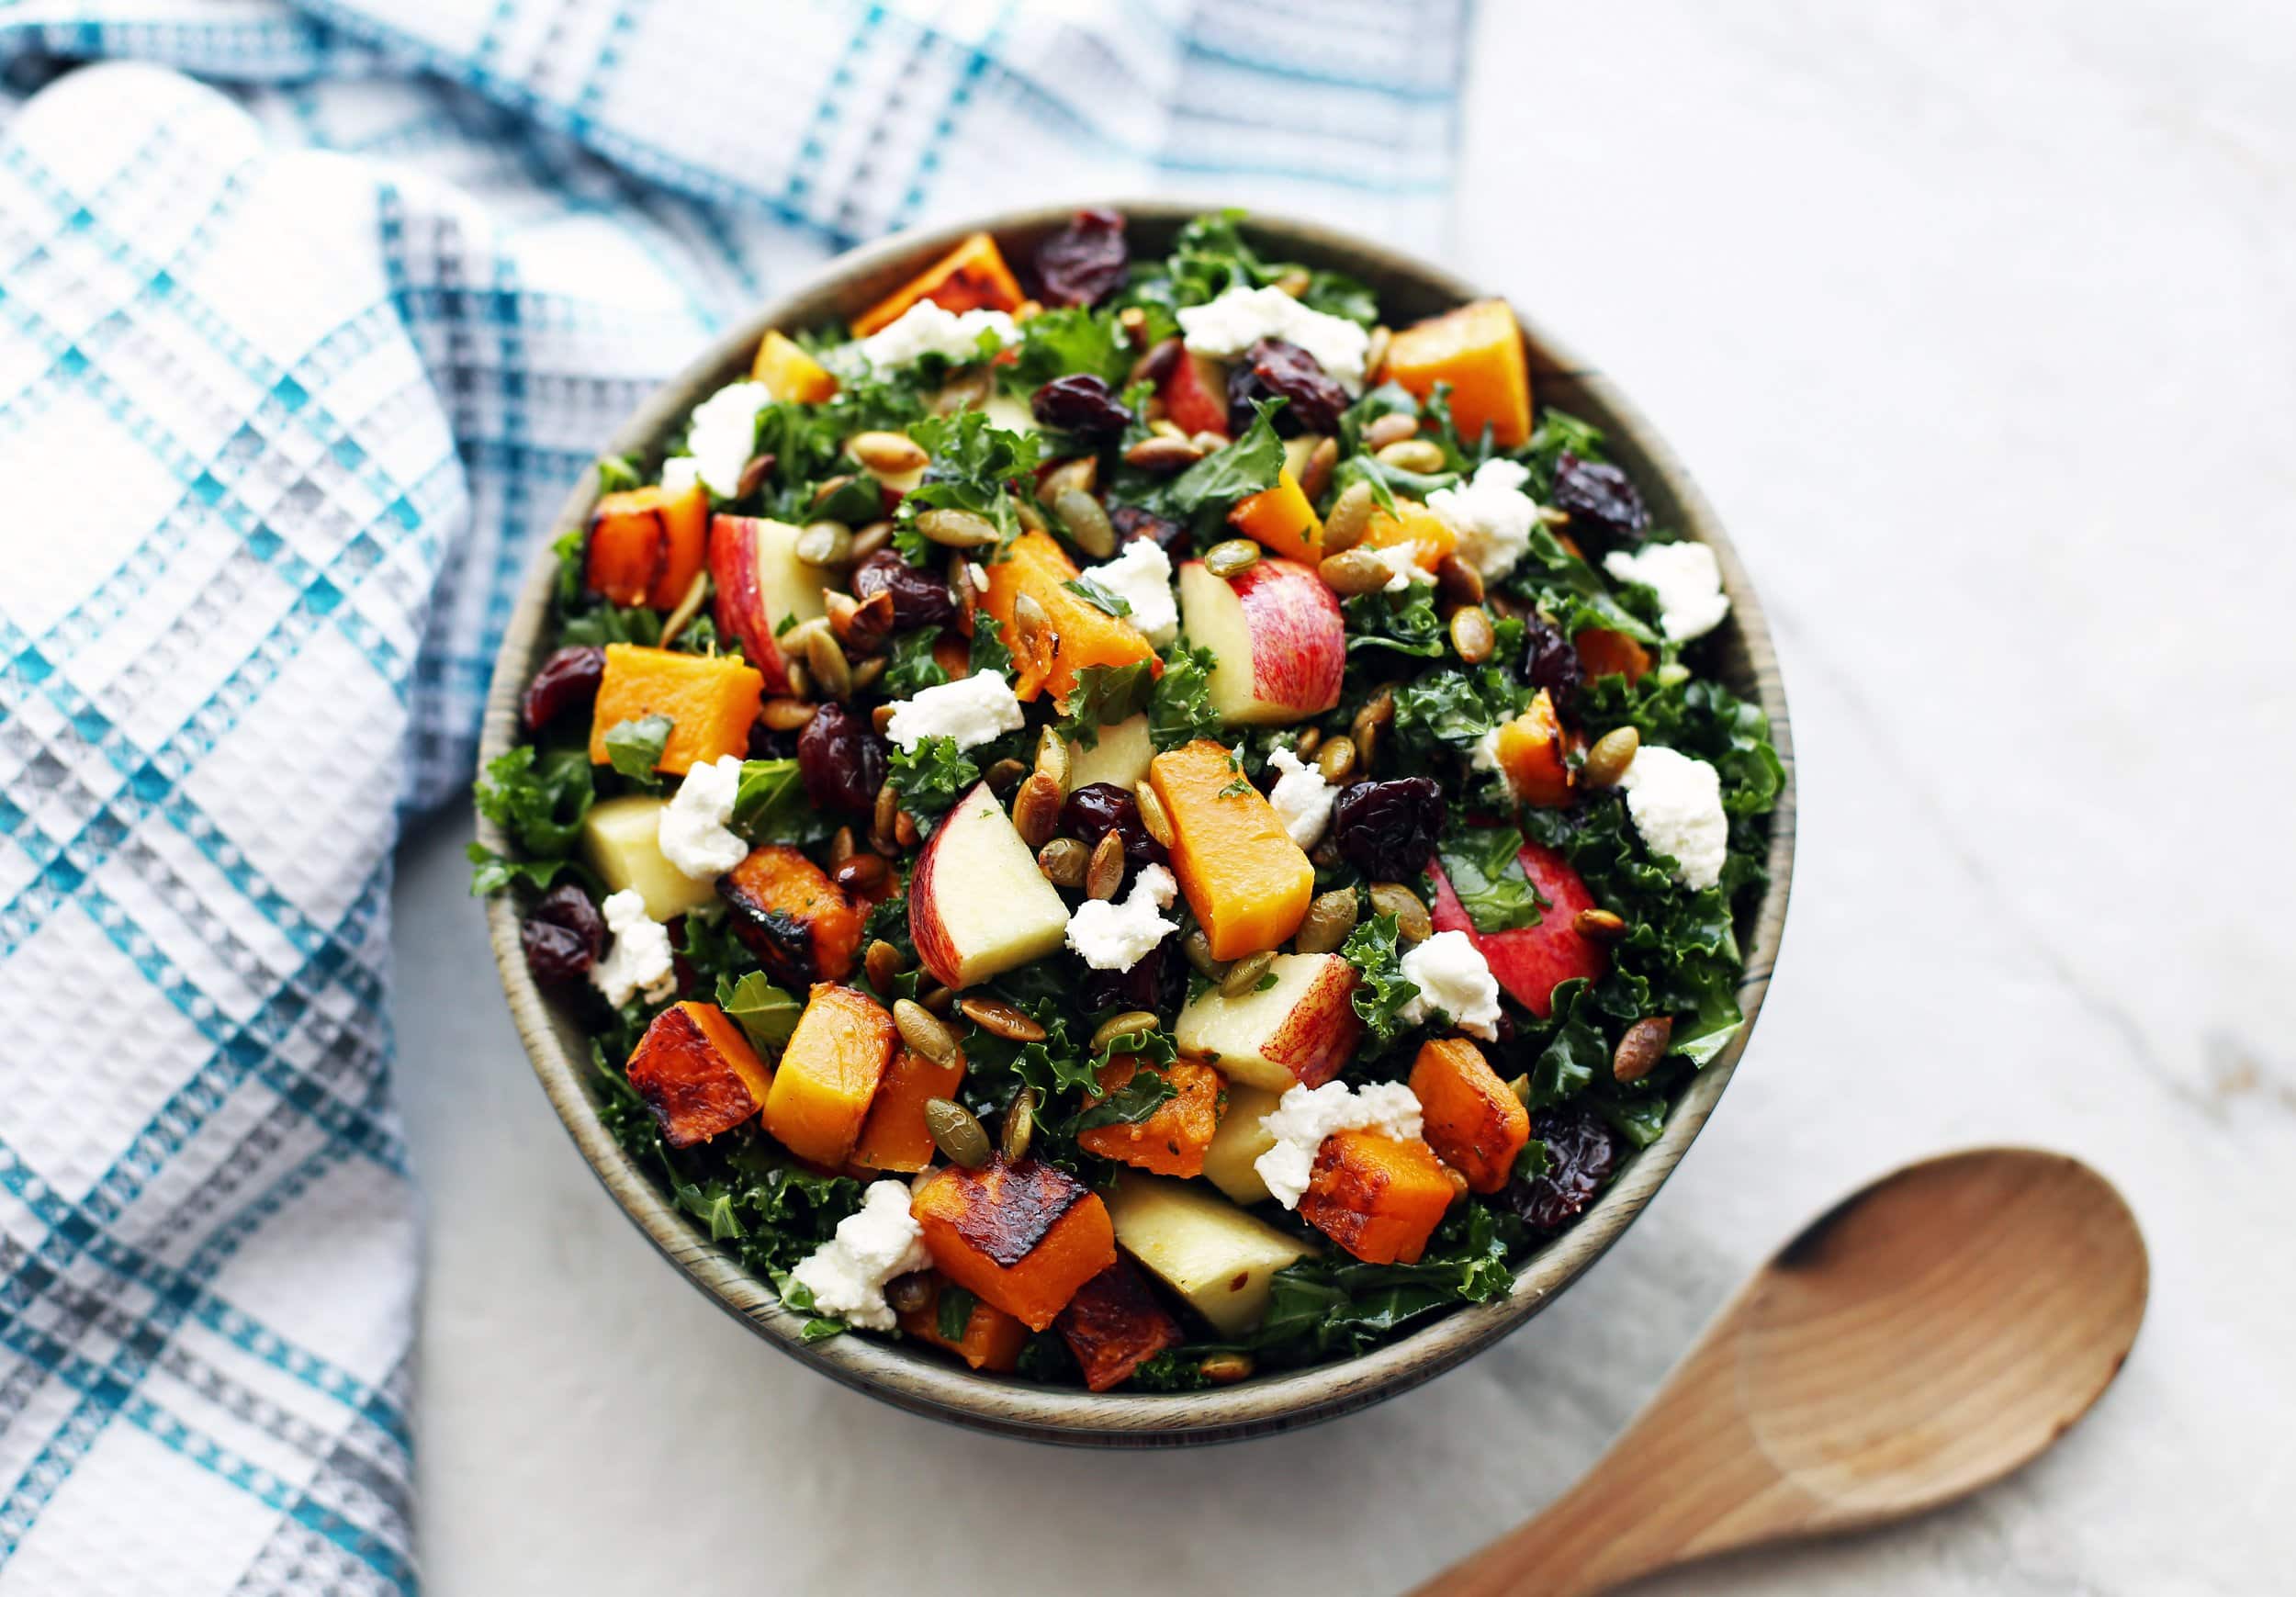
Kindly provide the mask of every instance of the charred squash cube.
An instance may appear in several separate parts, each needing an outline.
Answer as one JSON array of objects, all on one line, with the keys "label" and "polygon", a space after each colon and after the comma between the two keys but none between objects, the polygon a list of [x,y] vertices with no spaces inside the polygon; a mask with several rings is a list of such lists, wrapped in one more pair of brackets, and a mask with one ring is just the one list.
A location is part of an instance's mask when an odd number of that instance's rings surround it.
[{"label": "charred squash cube", "polygon": [[924,1104],[932,1097],[956,1098],[964,1074],[965,1062],[961,1053],[943,1066],[904,1046],[895,1054],[872,1099],[850,1161],[856,1167],[875,1172],[915,1173],[931,1164],[937,1148],[924,1119]]},{"label": "charred squash cube", "polygon": [[937,1276],[932,1277],[931,1296],[922,1309],[900,1313],[899,1323],[904,1333],[928,1344],[955,1353],[973,1368],[1008,1374],[1015,1369],[1030,1334],[1028,1328],[1012,1316],[974,1296],[960,1335],[953,1339],[944,1334],[940,1322],[940,1310],[951,1285]]},{"label": "charred squash cube", "polygon": [[1078,1134],[1077,1142],[1087,1152],[1157,1174],[1191,1177],[1203,1173],[1206,1153],[1219,1127],[1225,1081],[1215,1068],[1197,1062],[1181,1060],[1165,1067],[1143,1067],[1131,1055],[1118,1055],[1098,1074],[1104,1097],[1088,1099],[1087,1107],[1096,1107],[1129,1085],[1142,1067],[1165,1077],[1176,1093],[1140,1121],[1090,1127]]},{"label": "charred squash cube", "polygon": [[728,906],[731,928],[777,981],[794,986],[844,980],[851,972],[861,935],[861,916],[843,891],[798,849],[779,845],[760,847],[718,880],[717,892]]},{"label": "charred squash cube", "polygon": [[1089,1390],[1104,1391],[1127,1381],[1141,1364],[1184,1340],[1177,1322],[1158,1299],[1139,1270],[1122,1257],[1079,1289],[1054,1324],[1078,1362]]},{"label": "charred squash cube", "polygon": [[895,1024],[887,1011],[855,988],[824,983],[813,985],[806,1007],[785,1046],[763,1105],[763,1123],[770,1133],[797,1157],[828,1169],[842,1169],[855,1146],[896,1043]]},{"label": "charred squash cube", "polygon": [[689,1147],[735,1127],[760,1111],[771,1089],[772,1073],[758,1057],[739,1027],[713,1004],[681,1001],[656,1017],[627,1063],[627,1077],[661,1126],[666,1140],[672,1147]]},{"label": "charred squash cube", "polygon": [[1455,1197],[1450,1176],[1427,1143],[1418,1139],[1401,1140],[1367,1130],[1335,1132],[1322,1142],[1297,1212],[1356,1257],[1373,1264],[1415,1264]]},{"label": "charred squash cube", "polygon": [[1443,1161],[1460,1173],[1473,1191],[1494,1194],[1508,1185],[1515,1160],[1529,1142],[1530,1125],[1527,1110],[1491,1066],[1474,1042],[1458,1037],[1427,1041],[1418,1053],[1408,1083],[1423,1108],[1424,1139]]},{"label": "charred squash cube", "polygon": [[935,1264],[946,1276],[1040,1333],[1050,1326],[1081,1287],[1116,1260],[1112,1222],[1101,1198],[1059,1167],[1040,1161],[999,1162],[976,1169],[944,1167],[918,1190],[911,1205]]}]

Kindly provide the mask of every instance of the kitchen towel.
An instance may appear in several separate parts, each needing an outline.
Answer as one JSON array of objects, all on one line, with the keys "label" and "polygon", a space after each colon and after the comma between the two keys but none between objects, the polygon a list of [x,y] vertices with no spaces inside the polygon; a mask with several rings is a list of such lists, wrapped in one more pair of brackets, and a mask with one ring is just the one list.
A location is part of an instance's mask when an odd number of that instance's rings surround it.
[{"label": "kitchen towel", "polygon": [[1309,214],[1440,251],[1469,0],[1256,0],[1251,6],[1143,0],[0,0],[0,1597],[413,1591],[411,1369],[418,1243],[407,1157],[387,1083],[389,855],[400,815],[445,801],[467,782],[491,650],[547,515],[614,422],[728,316],[848,244],[942,212],[1154,191]]}]

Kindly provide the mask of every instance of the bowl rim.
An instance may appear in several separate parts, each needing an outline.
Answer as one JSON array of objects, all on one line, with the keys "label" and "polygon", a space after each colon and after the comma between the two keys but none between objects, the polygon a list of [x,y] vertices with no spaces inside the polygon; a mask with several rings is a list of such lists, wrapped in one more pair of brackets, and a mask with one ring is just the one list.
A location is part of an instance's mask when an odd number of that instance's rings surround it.
[{"label": "bowl rim", "polygon": [[[1671,1175],[1714,1111],[1750,1041],[1776,962],[1790,893],[1795,827],[1795,766],[1785,694],[1764,615],[1740,560],[1710,505],[1666,444],[1613,383],[1516,310],[1536,373],[1567,381],[1601,406],[1607,440],[1638,462],[1637,480],[1664,482],[1681,531],[1715,548],[1750,680],[1736,685],[1761,703],[1786,775],[1770,821],[1769,883],[1756,909],[1738,994],[1746,1019],[1736,1037],[1686,1085],[1658,1141],[1638,1152],[1579,1223],[1522,1264],[1505,1297],[1453,1310],[1393,1342],[1358,1357],[1256,1377],[1232,1387],[1182,1393],[1097,1394],[976,1373],[895,1344],[850,1333],[807,1344],[799,1336],[806,1317],[782,1308],[771,1288],[703,1238],[602,1125],[591,1092],[588,1050],[569,1019],[556,1014],[524,964],[512,898],[498,894],[486,901],[490,939],[511,1015],[545,1095],[595,1175],[645,1236],[693,1286],[777,1348],[842,1384],[915,1413],[1016,1438],[1093,1446],[1177,1446],[1271,1434],[1358,1411],[1445,1373],[1529,1321],[1608,1250]],[[1117,208],[1135,226],[1162,231],[1216,208],[1182,200],[1094,200],[998,211],[890,235],[841,254],[737,321],[636,409],[602,452],[648,454],[698,400],[742,371],[762,333],[851,309],[975,231],[1005,239],[1054,229],[1085,204]],[[1253,209],[1244,225],[1288,258],[1333,264],[1363,276],[1412,281],[1431,297],[1457,304],[1485,296],[1445,267],[1323,224]],[[538,654],[556,569],[546,545],[537,550],[498,651],[483,717],[480,768],[515,743],[520,693]],[[583,525],[600,491],[592,478],[569,491],[555,525]],[[509,846],[499,827],[478,815],[478,839],[496,849]]]}]

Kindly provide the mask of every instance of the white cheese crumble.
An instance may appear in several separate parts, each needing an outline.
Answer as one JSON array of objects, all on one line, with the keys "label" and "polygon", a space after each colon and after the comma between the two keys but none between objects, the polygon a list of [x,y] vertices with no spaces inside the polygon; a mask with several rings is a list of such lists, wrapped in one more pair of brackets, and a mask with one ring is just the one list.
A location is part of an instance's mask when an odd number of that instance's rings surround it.
[{"label": "white cheese crumble", "polygon": [[1483,956],[1464,930],[1437,932],[1403,953],[1401,962],[1403,976],[1419,987],[1419,995],[1411,1000],[1401,1015],[1406,1024],[1422,1024],[1433,1011],[1441,1011],[1459,1029],[1487,1040],[1495,1040],[1499,1018],[1499,986]]},{"label": "white cheese crumble", "polygon": [[1316,1155],[1325,1139],[1339,1131],[1370,1130],[1401,1141],[1419,1137],[1423,1127],[1422,1106],[1408,1085],[1399,1082],[1373,1083],[1354,1088],[1335,1080],[1314,1088],[1295,1085],[1261,1120],[1261,1130],[1275,1139],[1275,1145],[1256,1158],[1253,1166],[1277,1202],[1286,1209],[1295,1209],[1310,1183]]},{"label": "white cheese crumble", "polygon": [[1141,867],[1130,894],[1121,903],[1087,899],[1072,913],[1065,934],[1066,945],[1096,971],[1128,971],[1165,938],[1179,928],[1158,912],[1172,905],[1177,894],[1177,881],[1168,868],[1153,864]]},{"label": "white cheese crumble", "polygon": [[610,1004],[618,1009],[642,992],[648,1003],[658,1003],[670,997],[677,986],[671,948],[665,927],[647,917],[644,896],[635,889],[625,889],[609,895],[601,905],[601,913],[613,937],[608,952],[591,965],[591,980]]},{"label": "white cheese crumble", "polygon": [[1127,543],[1115,558],[1089,568],[1086,575],[1131,605],[1130,621],[1158,648],[1168,645],[1176,637],[1179,615],[1171,584],[1173,569],[1167,554],[1151,539],[1142,536]]},{"label": "white cheese crumble", "polygon": [[909,366],[927,354],[936,354],[958,363],[976,360],[983,333],[993,332],[1000,348],[1018,343],[1019,332],[1010,315],[999,310],[972,309],[953,314],[929,299],[921,299],[894,321],[850,347],[866,367],[881,371]]},{"label": "white cheese crumble", "polygon": [[1024,713],[1007,680],[997,670],[984,669],[971,676],[921,690],[910,699],[898,703],[884,729],[886,737],[904,750],[911,750],[926,737],[952,737],[960,748],[975,747],[1024,725]]},{"label": "white cheese crumble", "polygon": [[758,416],[771,396],[763,383],[745,381],[726,386],[695,407],[690,417],[687,444],[692,467],[681,466],[677,458],[664,463],[663,486],[678,492],[696,477],[718,499],[730,500],[737,496],[741,475],[755,449]]},{"label": "white cheese crumble", "polygon": [[1278,287],[1232,287],[1207,304],[1179,309],[1176,315],[1188,350],[1221,358],[1241,355],[1261,338],[1277,338],[1303,349],[1333,377],[1352,391],[1361,388],[1369,341],[1367,330],[1352,321],[1311,309]]},{"label": "white cheese crumble", "polygon": [[1471,766],[1476,770],[1499,772],[1508,784],[1509,792],[1513,791],[1512,779],[1507,777],[1499,758],[1498,748],[1502,727],[1494,726],[1476,741],[1471,751]]},{"label": "white cheese crumble", "polygon": [[1422,545],[1416,540],[1367,548],[1367,552],[1388,568],[1391,575],[1381,590],[1391,593],[1403,592],[1415,584],[1432,584],[1435,579],[1434,574],[1418,564],[1417,557]]},{"label": "white cheese crumble", "polygon": [[661,470],[660,485],[665,491],[673,496],[681,496],[700,481],[700,462],[690,455],[679,455],[665,460]]},{"label": "white cheese crumble", "polygon": [[710,764],[693,766],[659,815],[657,828],[658,844],[664,857],[685,876],[695,881],[712,880],[737,865],[748,853],[748,844],[727,827],[738,793],[743,760],[729,754]]},{"label": "white cheese crumble", "polygon": [[1500,578],[1512,569],[1527,549],[1537,505],[1522,490],[1529,474],[1524,466],[1506,459],[1491,459],[1482,464],[1469,481],[1457,488],[1437,489],[1427,496],[1426,503],[1458,535],[1457,554],[1487,579]]},{"label": "white cheese crumble", "polygon": [[930,1266],[920,1224],[912,1216],[910,1187],[891,1179],[872,1182],[864,1192],[862,1208],[838,1223],[832,1239],[794,1267],[790,1277],[811,1292],[816,1312],[839,1319],[849,1325],[883,1332],[894,1331],[898,1320],[884,1297],[885,1286],[895,1277]]},{"label": "white cheese crumble", "polygon": [[1268,766],[1281,773],[1267,796],[1291,839],[1303,849],[1312,848],[1324,832],[1337,793],[1326,782],[1316,765],[1301,761],[1290,748],[1277,748],[1269,754]]},{"label": "white cheese crumble", "polygon": [[1661,603],[1663,631],[1674,641],[1688,641],[1711,632],[1728,614],[1729,602],[1722,590],[1717,560],[1711,547],[1695,542],[1649,544],[1637,552],[1613,551],[1604,557],[1604,569],[1615,579],[1645,585],[1655,590]]},{"label": "white cheese crumble", "polygon": [[1728,823],[1720,794],[1718,772],[1710,764],[1662,747],[1643,746],[1617,783],[1626,793],[1629,814],[1647,846],[1655,853],[1674,859],[1681,882],[1696,891],[1717,885],[1727,852]]}]

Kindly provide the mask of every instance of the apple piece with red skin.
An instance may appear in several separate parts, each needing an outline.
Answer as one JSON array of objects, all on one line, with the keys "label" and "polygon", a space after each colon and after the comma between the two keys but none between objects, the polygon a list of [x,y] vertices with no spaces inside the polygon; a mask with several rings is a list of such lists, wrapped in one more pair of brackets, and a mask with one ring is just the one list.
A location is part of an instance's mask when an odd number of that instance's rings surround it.
[{"label": "apple piece with red skin", "polygon": [[1279,1094],[1295,1085],[1320,1085],[1335,1076],[1353,1055],[1363,1025],[1351,1002],[1357,979],[1354,967],[1338,954],[1278,954],[1270,968],[1273,984],[1232,998],[1213,988],[1185,1006],[1175,1025],[1174,1039],[1181,1054],[1213,1064],[1232,1081]]},{"label": "apple piece with red skin", "polygon": [[1346,660],[1344,615],[1333,592],[1312,568],[1289,559],[1265,556],[1232,579],[1215,576],[1199,560],[1183,563],[1177,575],[1184,631],[1191,644],[1210,647],[1217,660],[1209,685],[1209,702],[1230,725],[1290,724],[1329,711],[1338,703]]},{"label": "apple piece with red skin", "polygon": [[961,798],[924,846],[908,884],[908,927],[922,966],[940,984],[959,990],[1058,950],[1065,940],[1068,909],[985,781]]},{"label": "apple piece with red skin", "polygon": [[1159,393],[1168,420],[1189,434],[1207,432],[1225,436],[1229,431],[1225,375],[1218,361],[1183,349],[1162,382]]},{"label": "apple piece with red skin", "polygon": [[1502,988],[1541,1019],[1551,1017],[1553,987],[1572,978],[1598,979],[1608,971],[1608,951],[1576,929],[1579,913],[1597,906],[1582,880],[1559,855],[1535,842],[1525,842],[1518,857],[1528,879],[1546,903],[1539,924],[1492,933],[1477,932],[1438,863],[1429,865],[1435,890],[1430,917],[1435,931],[1463,930],[1480,952]]},{"label": "apple piece with red skin", "polygon": [[715,588],[715,616],[720,633],[738,642],[746,658],[763,674],[768,694],[788,692],[787,663],[775,639],[788,617],[802,622],[825,615],[822,569],[798,559],[794,547],[803,529],[783,522],[720,513],[713,519],[708,546],[708,567]]}]

